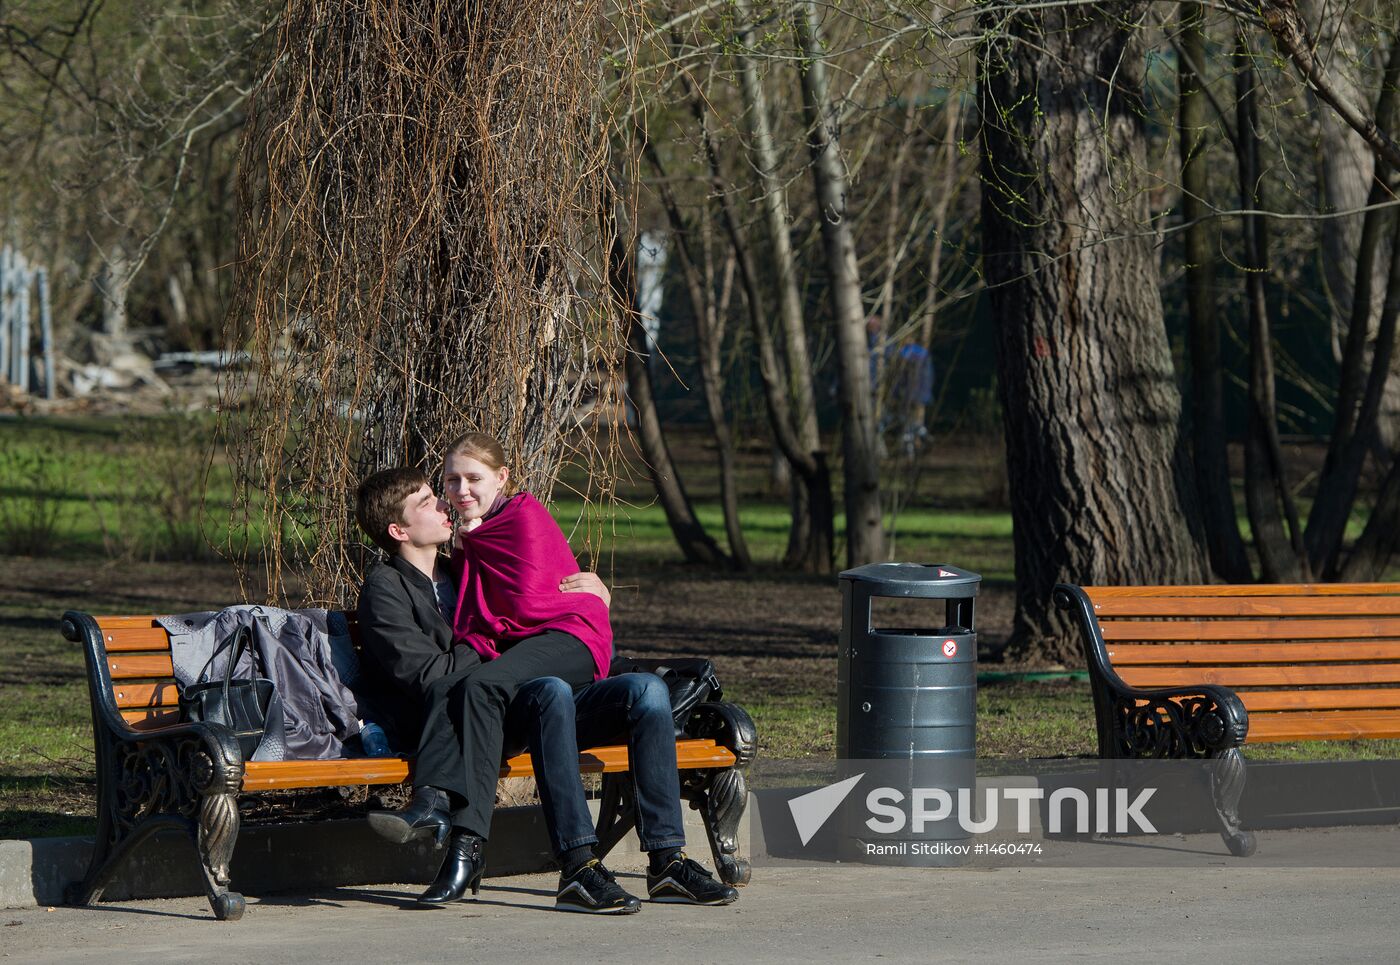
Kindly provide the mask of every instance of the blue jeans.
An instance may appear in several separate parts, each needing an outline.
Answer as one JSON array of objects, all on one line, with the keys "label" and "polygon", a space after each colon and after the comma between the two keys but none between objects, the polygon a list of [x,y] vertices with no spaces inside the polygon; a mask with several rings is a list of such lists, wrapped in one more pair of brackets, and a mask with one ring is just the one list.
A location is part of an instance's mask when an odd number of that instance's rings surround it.
[{"label": "blue jeans", "polygon": [[557,856],[574,847],[598,842],[578,769],[579,749],[627,741],[641,849],[649,851],[685,845],[675,749],[675,734],[668,689],[658,675],[634,672],[595,682],[575,691],[564,679],[541,677],[522,685],[507,711],[505,727],[508,752],[524,744],[531,754],[552,847]]}]

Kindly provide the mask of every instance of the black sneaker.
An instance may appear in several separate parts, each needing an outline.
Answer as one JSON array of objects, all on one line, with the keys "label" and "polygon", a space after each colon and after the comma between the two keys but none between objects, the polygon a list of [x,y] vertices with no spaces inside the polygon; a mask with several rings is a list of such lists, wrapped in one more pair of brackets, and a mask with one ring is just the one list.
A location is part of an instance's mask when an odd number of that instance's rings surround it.
[{"label": "black sneaker", "polygon": [[658,873],[647,875],[649,899],[654,902],[698,904],[703,905],[724,905],[734,902],[738,897],[738,890],[715,879],[713,875],[696,862],[681,852]]},{"label": "black sneaker", "polygon": [[560,910],[598,914],[630,914],[638,912],[641,906],[640,900],[627,892],[617,884],[614,875],[596,859],[592,859],[570,875],[561,874],[556,901],[556,908]]}]

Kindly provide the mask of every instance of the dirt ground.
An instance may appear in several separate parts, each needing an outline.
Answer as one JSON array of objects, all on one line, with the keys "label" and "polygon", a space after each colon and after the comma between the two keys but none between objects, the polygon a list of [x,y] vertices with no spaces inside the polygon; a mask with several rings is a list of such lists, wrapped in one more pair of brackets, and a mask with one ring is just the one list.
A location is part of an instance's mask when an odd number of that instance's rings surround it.
[{"label": "dirt ground", "polygon": [[[723,680],[751,690],[777,695],[835,689],[837,645],[841,619],[841,600],[836,578],[770,573],[749,576],[700,572],[676,565],[641,573],[620,573],[614,590],[613,617],[618,650],[637,655],[704,655],[714,660]],[[984,586],[977,603],[978,640],[984,648],[999,648],[1009,634],[1014,600],[1012,586]],[[942,606],[922,601],[883,601],[876,617],[902,625],[942,625]]]}]

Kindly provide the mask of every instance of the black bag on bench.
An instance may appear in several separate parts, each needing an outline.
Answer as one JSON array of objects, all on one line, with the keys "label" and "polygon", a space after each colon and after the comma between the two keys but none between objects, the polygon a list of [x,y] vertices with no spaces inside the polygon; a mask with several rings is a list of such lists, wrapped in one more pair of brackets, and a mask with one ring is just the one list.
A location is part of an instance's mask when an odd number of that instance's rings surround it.
[{"label": "black bag on bench", "polygon": [[[182,690],[179,701],[182,720],[218,723],[230,729],[238,742],[245,762],[251,760],[276,761],[285,757],[285,721],[281,699],[272,680],[258,676],[257,655],[249,627],[241,627],[231,639],[220,643],[199,675],[202,680],[218,655],[231,647],[222,681],[213,681],[191,684]],[[253,679],[233,678],[235,667],[244,649],[249,653],[253,675]]]},{"label": "black bag on bench", "polygon": [[635,659],[614,656],[609,668],[609,677],[627,673],[653,673],[660,676],[669,689],[676,735],[681,736],[692,712],[699,703],[721,700],[723,693],[712,662],[704,658],[656,659]]}]

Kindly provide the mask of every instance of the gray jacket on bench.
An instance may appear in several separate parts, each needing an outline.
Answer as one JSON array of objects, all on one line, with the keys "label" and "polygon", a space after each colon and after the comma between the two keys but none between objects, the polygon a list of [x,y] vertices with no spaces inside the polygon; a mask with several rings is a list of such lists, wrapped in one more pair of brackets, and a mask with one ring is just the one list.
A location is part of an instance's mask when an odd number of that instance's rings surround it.
[{"label": "gray jacket on bench", "polygon": [[[162,618],[158,621],[170,634],[174,674],[182,689],[193,683],[222,679],[227,659],[227,651],[210,662],[218,644],[245,626],[251,628],[261,674],[274,681],[285,711],[286,759],[333,759],[345,756],[342,743],[359,734],[359,713],[355,696],[343,682],[333,660],[326,610],[318,609],[291,611],[269,606],[241,605],[224,609]],[[233,669],[236,678],[253,677],[250,661],[246,657]]]}]

